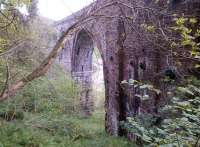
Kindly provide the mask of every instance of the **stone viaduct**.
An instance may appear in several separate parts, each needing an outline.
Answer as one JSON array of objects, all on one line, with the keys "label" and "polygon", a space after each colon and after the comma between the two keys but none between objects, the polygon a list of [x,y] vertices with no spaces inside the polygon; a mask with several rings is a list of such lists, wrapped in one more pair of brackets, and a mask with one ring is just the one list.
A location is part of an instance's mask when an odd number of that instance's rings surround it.
[{"label": "stone viaduct", "polygon": [[[153,113],[157,113],[157,108],[166,102],[166,97],[162,94],[152,94],[151,99],[143,104],[135,95],[142,92],[136,88],[128,87],[124,89],[121,85],[121,81],[131,79],[147,82],[152,82],[157,87],[163,91],[167,89],[168,85],[161,84],[162,72],[169,68],[168,52],[160,51],[159,42],[163,42],[164,34],[160,29],[160,36],[153,38],[141,28],[141,24],[148,23],[155,24],[160,27],[166,25],[168,17],[164,16],[160,13],[155,14],[153,7],[160,12],[162,12],[157,5],[162,5],[164,9],[163,12],[170,9],[160,2],[156,5],[150,0],[98,0],[85,8],[62,20],[55,23],[55,26],[61,34],[73,24],[78,22],[80,19],[85,18],[85,20],[81,21],[68,37],[58,59],[65,69],[70,72],[75,80],[80,82],[87,87],[82,95],[82,99],[85,99],[85,103],[82,105],[86,111],[90,100],[90,91],[92,64],[92,56],[94,47],[97,47],[100,51],[103,62],[104,77],[105,83],[105,94],[106,98],[105,105],[105,110],[106,114],[105,123],[106,131],[112,135],[120,135],[124,133],[120,128],[119,122],[125,120],[127,116],[130,116],[147,111]],[[154,21],[159,20],[161,21],[154,22]]]}]

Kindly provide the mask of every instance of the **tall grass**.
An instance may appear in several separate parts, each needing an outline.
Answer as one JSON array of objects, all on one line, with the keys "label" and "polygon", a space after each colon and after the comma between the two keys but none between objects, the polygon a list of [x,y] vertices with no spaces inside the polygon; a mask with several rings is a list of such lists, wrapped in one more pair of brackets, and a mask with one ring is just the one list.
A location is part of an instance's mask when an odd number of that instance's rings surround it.
[{"label": "tall grass", "polygon": [[[110,137],[104,132],[104,113],[101,99],[104,93],[99,92],[98,94],[100,106],[95,108],[100,108],[93,115],[92,117],[86,118],[79,117],[79,88],[75,86],[73,81],[68,74],[63,71],[56,63],[51,69],[46,76],[40,78],[30,83],[13,98],[6,101],[0,104],[0,147],[95,147],[127,147],[135,145],[122,138]],[[94,100],[96,97],[94,94]]]}]

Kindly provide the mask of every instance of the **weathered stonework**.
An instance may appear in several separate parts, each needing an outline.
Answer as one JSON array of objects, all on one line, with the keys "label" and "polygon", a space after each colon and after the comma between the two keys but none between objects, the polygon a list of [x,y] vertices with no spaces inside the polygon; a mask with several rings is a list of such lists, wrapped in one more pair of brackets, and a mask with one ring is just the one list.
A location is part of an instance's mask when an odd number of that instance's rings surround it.
[{"label": "weathered stonework", "polygon": [[[71,72],[73,77],[81,84],[88,88],[84,89],[81,100],[83,101],[82,105],[89,114],[88,108],[90,101],[90,96],[88,96],[90,92],[91,84],[92,56],[94,46],[97,46],[102,56],[104,73],[106,103],[105,101],[106,121],[106,131],[112,135],[119,135],[124,134],[119,125],[119,122],[125,120],[127,116],[131,116],[144,111],[155,113],[157,113],[157,108],[167,101],[164,95],[159,95],[153,94],[150,101],[149,101],[142,105],[140,101],[135,95],[141,93],[140,89],[134,88],[123,89],[121,85],[121,81],[131,79],[142,81],[151,82],[165,93],[167,86],[160,83],[160,75],[169,66],[167,53],[163,51],[160,51],[159,42],[164,41],[159,38],[154,43],[150,37],[143,31],[140,26],[143,23],[150,22],[151,18],[148,18],[148,14],[153,19],[154,17],[153,13],[149,13],[147,9],[143,9],[148,6],[154,7],[151,2],[151,0],[141,0],[137,1],[129,0],[98,0],[84,9],[54,24],[59,31],[61,33],[82,18],[86,17],[86,19],[79,24],[74,31],[72,31],[65,44],[59,58],[66,70]],[[159,17],[161,25],[164,25],[167,21],[167,17],[163,16]],[[138,6],[134,8],[131,6]]]}]

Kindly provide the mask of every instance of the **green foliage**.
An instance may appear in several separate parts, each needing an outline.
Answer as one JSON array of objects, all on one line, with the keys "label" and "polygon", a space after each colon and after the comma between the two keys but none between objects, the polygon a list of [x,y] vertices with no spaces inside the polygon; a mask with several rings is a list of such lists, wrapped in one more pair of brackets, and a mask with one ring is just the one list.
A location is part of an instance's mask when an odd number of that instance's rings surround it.
[{"label": "green foliage", "polygon": [[1,54],[4,50],[7,44],[9,43],[8,40],[6,40],[2,38],[0,38],[0,52]]},{"label": "green foliage", "polygon": [[30,5],[31,1],[32,0],[1,0],[1,3],[4,4],[9,5],[14,7],[19,6],[17,7],[21,6],[26,5],[24,4],[29,5]]},{"label": "green foliage", "polygon": [[200,81],[196,79],[190,79],[182,84],[186,86],[178,86],[174,96],[171,100],[171,102],[160,109],[160,115],[158,116],[151,114],[142,114],[133,118],[128,118],[127,122],[122,122],[122,126],[130,132],[139,137],[140,143],[151,146],[163,146],[161,145],[170,146],[196,146],[200,145],[200,142],[198,142],[200,135],[200,89]]},{"label": "green foliage", "polygon": [[25,30],[24,32],[25,26],[21,21],[23,21],[20,19],[24,16],[19,12],[18,8],[24,6],[24,5],[29,6],[30,4],[30,0],[1,0],[0,3],[0,12],[1,10],[0,17],[0,40],[4,40],[4,42],[8,42],[4,45],[10,46],[9,45],[18,40],[25,38]]},{"label": "green foliage", "polygon": [[52,79],[50,79],[46,77],[40,78],[34,81],[29,84],[12,99],[14,100],[10,100],[4,103],[1,103],[1,109],[5,109],[10,110],[10,109],[23,110],[26,112],[32,112],[37,113],[42,112],[51,113],[49,112],[59,113],[63,113],[63,112],[67,113],[72,114],[77,111],[79,100],[77,95],[78,91],[74,85],[73,81],[63,73],[61,71],[57,70],[58,78]]},{"label": "green foliage", "polygon": [[[0,147],[53,147],[57,146],[60,147],[91,147],[95,146],[100,147],[125,147],[134,146],[134,144],[123,138],[109,137],[104,130],[104,112],[100,111],[94,113],[92,117],[86,119],[79,116],[79,100],[78,93],[79,89],[75,86],[73,82],[65,72],[55,63],[45,77],[42,77],[30,83],[12,99],[10,99],[0,104]],[[17,62],[16,68],[21,70],[23,72],[27,72],[28,68],[24,68]],[[0,70],[5,71],[4,66],[1,66]],[[4,79],[6,75],[2,75],[0,78]],[[15,68],[12,69],[16,72]]]},{"label": "green foliage", "polygon": [[[159,21],[155,21],[143,22],[139,27],[147,33],[143,36],[147,35],[151,38],[152,44],[160,48],[159,53],[164,52],[166,53],[160,55],[166,54],[167,64],[170,68],[162,72],[165,77],[159,82],[170,84],[172,90],[165,93],[162,95],[171,99],[169,100],[164,107],[158,108],[160,113],[156,114],[144,112],[131,118],[127,118],[127,121],[121,122],[121,125],[130,133],[135,135],[140,146],[162,146],[195,147],[200,146],[200,101],[200,83],[199,79],[189,78],[185,80],[177,76],[184,75],[183,71],[188,73],[187,69],[199,68],[200,54],[200,46],[199,41],[200,33],[199,18],[189,15],[182,14],[180,15],[176,14],[173,16],[174,20],[174,25],[172,22],[171,27],[164,25],[162,26]],[[152,94],[161,94],[161,92],[158,87],[154,87],[151,83],[136,81],[133,78],[128,81],[122,81],[121,85],[127,84],[139,89],[140,93],[136,95],[142,102],[150,99]],[[182,64],[187,62],[190,63],[187,68]],[[186,75],[190,78],[191,75]]]},{"label": "green foliage", "polygon": [[141,28],[147,32],[153,33],[154,31],[155,33],[155,26],[146,24],[141,24]]},{"label": "green foliage", "polygon": [[[178,32],[181,37],[180,41],[178,42],[174,42],[170,43],[173,44],[170,46],[174,46],[180,47],[187,48],[191,55],[191,57],[195,58],[196,59],[200,59],[200,55],[199,53],[200,49],[199,46],[199,42],[195,39],[198,37],[200,37],[199,29],[200,29],[199,27],[197,18],[191,17],[176,17],[174,18],[175,22],[175,26],[171,27],[172,31]],[[175,50],[174,54],[177,54]]]},{"label": "green foliage", "polygon": [[142,94],[136,94],[137,98],[138,97],[143,101],[149,100],[150,96],[148,96],[152,93],[160,94],[161,92],[159,89],[155,88],[152,84],[148,83],[145,84],[141,82],[131,79],[130,79],[127,81],[125,80],[121,82],[122,86],[125,84],[127,84],[134,87],[134,88],[138,88],[142,91],[144,91],[140,93]]}]

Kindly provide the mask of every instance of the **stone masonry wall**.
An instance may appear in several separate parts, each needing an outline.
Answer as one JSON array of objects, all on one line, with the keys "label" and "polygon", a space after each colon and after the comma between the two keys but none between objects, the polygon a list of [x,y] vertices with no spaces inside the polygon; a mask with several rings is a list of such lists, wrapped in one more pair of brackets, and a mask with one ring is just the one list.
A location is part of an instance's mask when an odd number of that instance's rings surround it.
[{"label": "stone masonry wall", "polygon": [[[61,64],[63,64],[67,70],[71,72],[74,78],[79,77],[81,72],[82,81],[81,79],[82,84],[88,83],[88,89],[90,89],[90,74],[87,72],[92,70],[92,56],[94,45],[98,48],[102,56],[104,73],[105,87],[105,93],[106,99],[105,104],[106,120],[105,124],[106,130],[110,135],[120,135],[124,134],[120,127],[119,122],[125,120],[127,116],[135,115],[146,111],[154,113],[157,113],[157,108],[167,101],[165,95],[160,95],[152,94],[150,100],[142,105],[140,101],[135,95],[144,92],[136,88],[123,89],[121,85],[121,81],[131,79],[147,82],[151,82],[163,92],[170,86],[161,84],[160,79],[161,78],[160,74],[169,66],[166,52],[161,52],[158,44],[164,40],[158,39],[154,43],[147,33],[144,32],[140,27],[142,23],[147,23],[151,21],[151,19],[159,18],[161,25],[169,23],[168,18],[162,15],[158,17],[153,13],[149,13],[148,9],[143,9],[148,6],[156,8],[151,2],[151,0],[141,0],[137,1],[131,0],[97,0],[96,2],[69,17],[54,24],[61,34],[66,29],[71,25],[80,19],[85,17],[88,18],[80,23],[67,39],[66,43],[59,57]],[[88,90],[86,89],[82,99],[89,102]],[[84,103],[83,106],[87,110],[88,103]],[[165,5],[162,7],[166,7],[166,11],[170,10]]]}]

